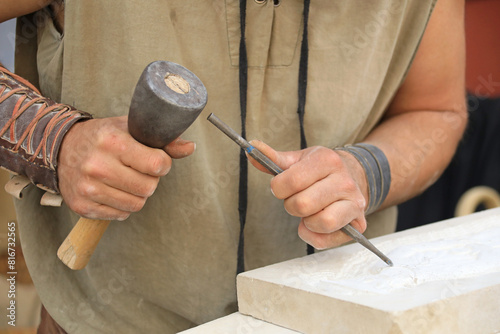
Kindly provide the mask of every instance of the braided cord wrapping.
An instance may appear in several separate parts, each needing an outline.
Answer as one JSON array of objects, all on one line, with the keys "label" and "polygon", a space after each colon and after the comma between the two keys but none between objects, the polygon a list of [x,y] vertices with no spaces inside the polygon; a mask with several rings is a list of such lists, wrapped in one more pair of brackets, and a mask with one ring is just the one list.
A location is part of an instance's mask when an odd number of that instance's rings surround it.
[{"label": "braided cord wrapping", "polygon": [[58,152],[64,136],[73,124],[78,121],[92,118],[91,115],[77,110],[71,106],[57,103],[40,95],[37,89],[28,82],[0,66],[0,166],[16,174],[24,175],[29,178],[31,182],[45,190],[55,193],[59,192],[56,169]]},{"label": "braided cord wrapping", "polygon": [[391,177],[390,166],[387,158],[381,149],[373,145],[362,143],[351,145],[347,145],[343,147],[338,147],[333,150],[341,150],[349,153],[355,157],[364,169],[368,186],[369,202],[365,212],[367,214],[374,213],[382,204],[390,191]]}]

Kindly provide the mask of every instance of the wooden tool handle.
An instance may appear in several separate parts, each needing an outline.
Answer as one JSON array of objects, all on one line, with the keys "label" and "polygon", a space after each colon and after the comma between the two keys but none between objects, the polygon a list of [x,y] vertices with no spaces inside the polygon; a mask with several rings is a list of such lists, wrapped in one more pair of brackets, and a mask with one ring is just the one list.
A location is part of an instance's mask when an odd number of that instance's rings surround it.
[{"label": "wooden tool handle", "polygon": [[61,261],[67,265],[70,269],[77,270],[83,269],[86,266],[90,259],[102,236],[106,230],[110,222],[107,220],[94,220],[81,217],[70,233],[66,238],[58,250],[57,255]]}]

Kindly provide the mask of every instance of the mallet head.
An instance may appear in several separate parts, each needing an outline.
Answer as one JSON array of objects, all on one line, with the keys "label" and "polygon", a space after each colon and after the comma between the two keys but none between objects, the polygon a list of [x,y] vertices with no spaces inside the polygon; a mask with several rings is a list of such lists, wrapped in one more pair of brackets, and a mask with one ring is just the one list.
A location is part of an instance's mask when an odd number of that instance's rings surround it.
[{"label": "mallet head", "polygon": [[207,90],[199,78],[183,66],[167,61],[155,61],[145,68],[136,86],[130,107],[128,120],[129,132],[136,140],[150,147],[163,148],[184,132],[196,119],[207,103]]}]

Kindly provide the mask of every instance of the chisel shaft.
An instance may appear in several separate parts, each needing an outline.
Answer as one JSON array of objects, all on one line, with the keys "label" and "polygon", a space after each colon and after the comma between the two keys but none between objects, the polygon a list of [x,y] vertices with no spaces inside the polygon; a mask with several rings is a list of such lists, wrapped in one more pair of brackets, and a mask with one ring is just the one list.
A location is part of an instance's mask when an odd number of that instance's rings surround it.
[{"label": "chisel shaft", "polygon": [[[253,146],[230,127],[211,112],[207,119],[230,138],[235,142],[251,156],[274,175],[278,175],[284,171],[260,151]],[[393,262],[379,250],[365,237],[357,230],[349,224],[341,228],[341,230],[357,242],[372,252],[390,266],[393,266]]]}]

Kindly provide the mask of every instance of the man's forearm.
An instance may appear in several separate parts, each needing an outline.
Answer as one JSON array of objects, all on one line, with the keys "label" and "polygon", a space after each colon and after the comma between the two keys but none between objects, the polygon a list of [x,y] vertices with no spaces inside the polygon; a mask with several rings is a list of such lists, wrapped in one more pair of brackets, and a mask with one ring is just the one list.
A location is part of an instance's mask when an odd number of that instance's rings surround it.
[{"label": "man's forearm", "polygon": [[384,206],[396,204],[422,192],[440,176],[453,156],[467,122],[465,87],[465,48],[464,25],[464,2],[455,0],[441,0],[437,3],[410,70],[402,86],[395,97],[383,121],[365,140],[381,148],[390,160],[393,184]]},{"label": "man's forearm", "polygon": [[422,192],[438,179],[452,158],[467,122],[467,118],[464,104],[461,110],[449,111],[421,111],[401,114],[385,121],[368,136],[365,141],[381,148],[388,158],[391,168],[391,174],[392,182],[389,194],[383,204],[381,208],[401,203]]}]

